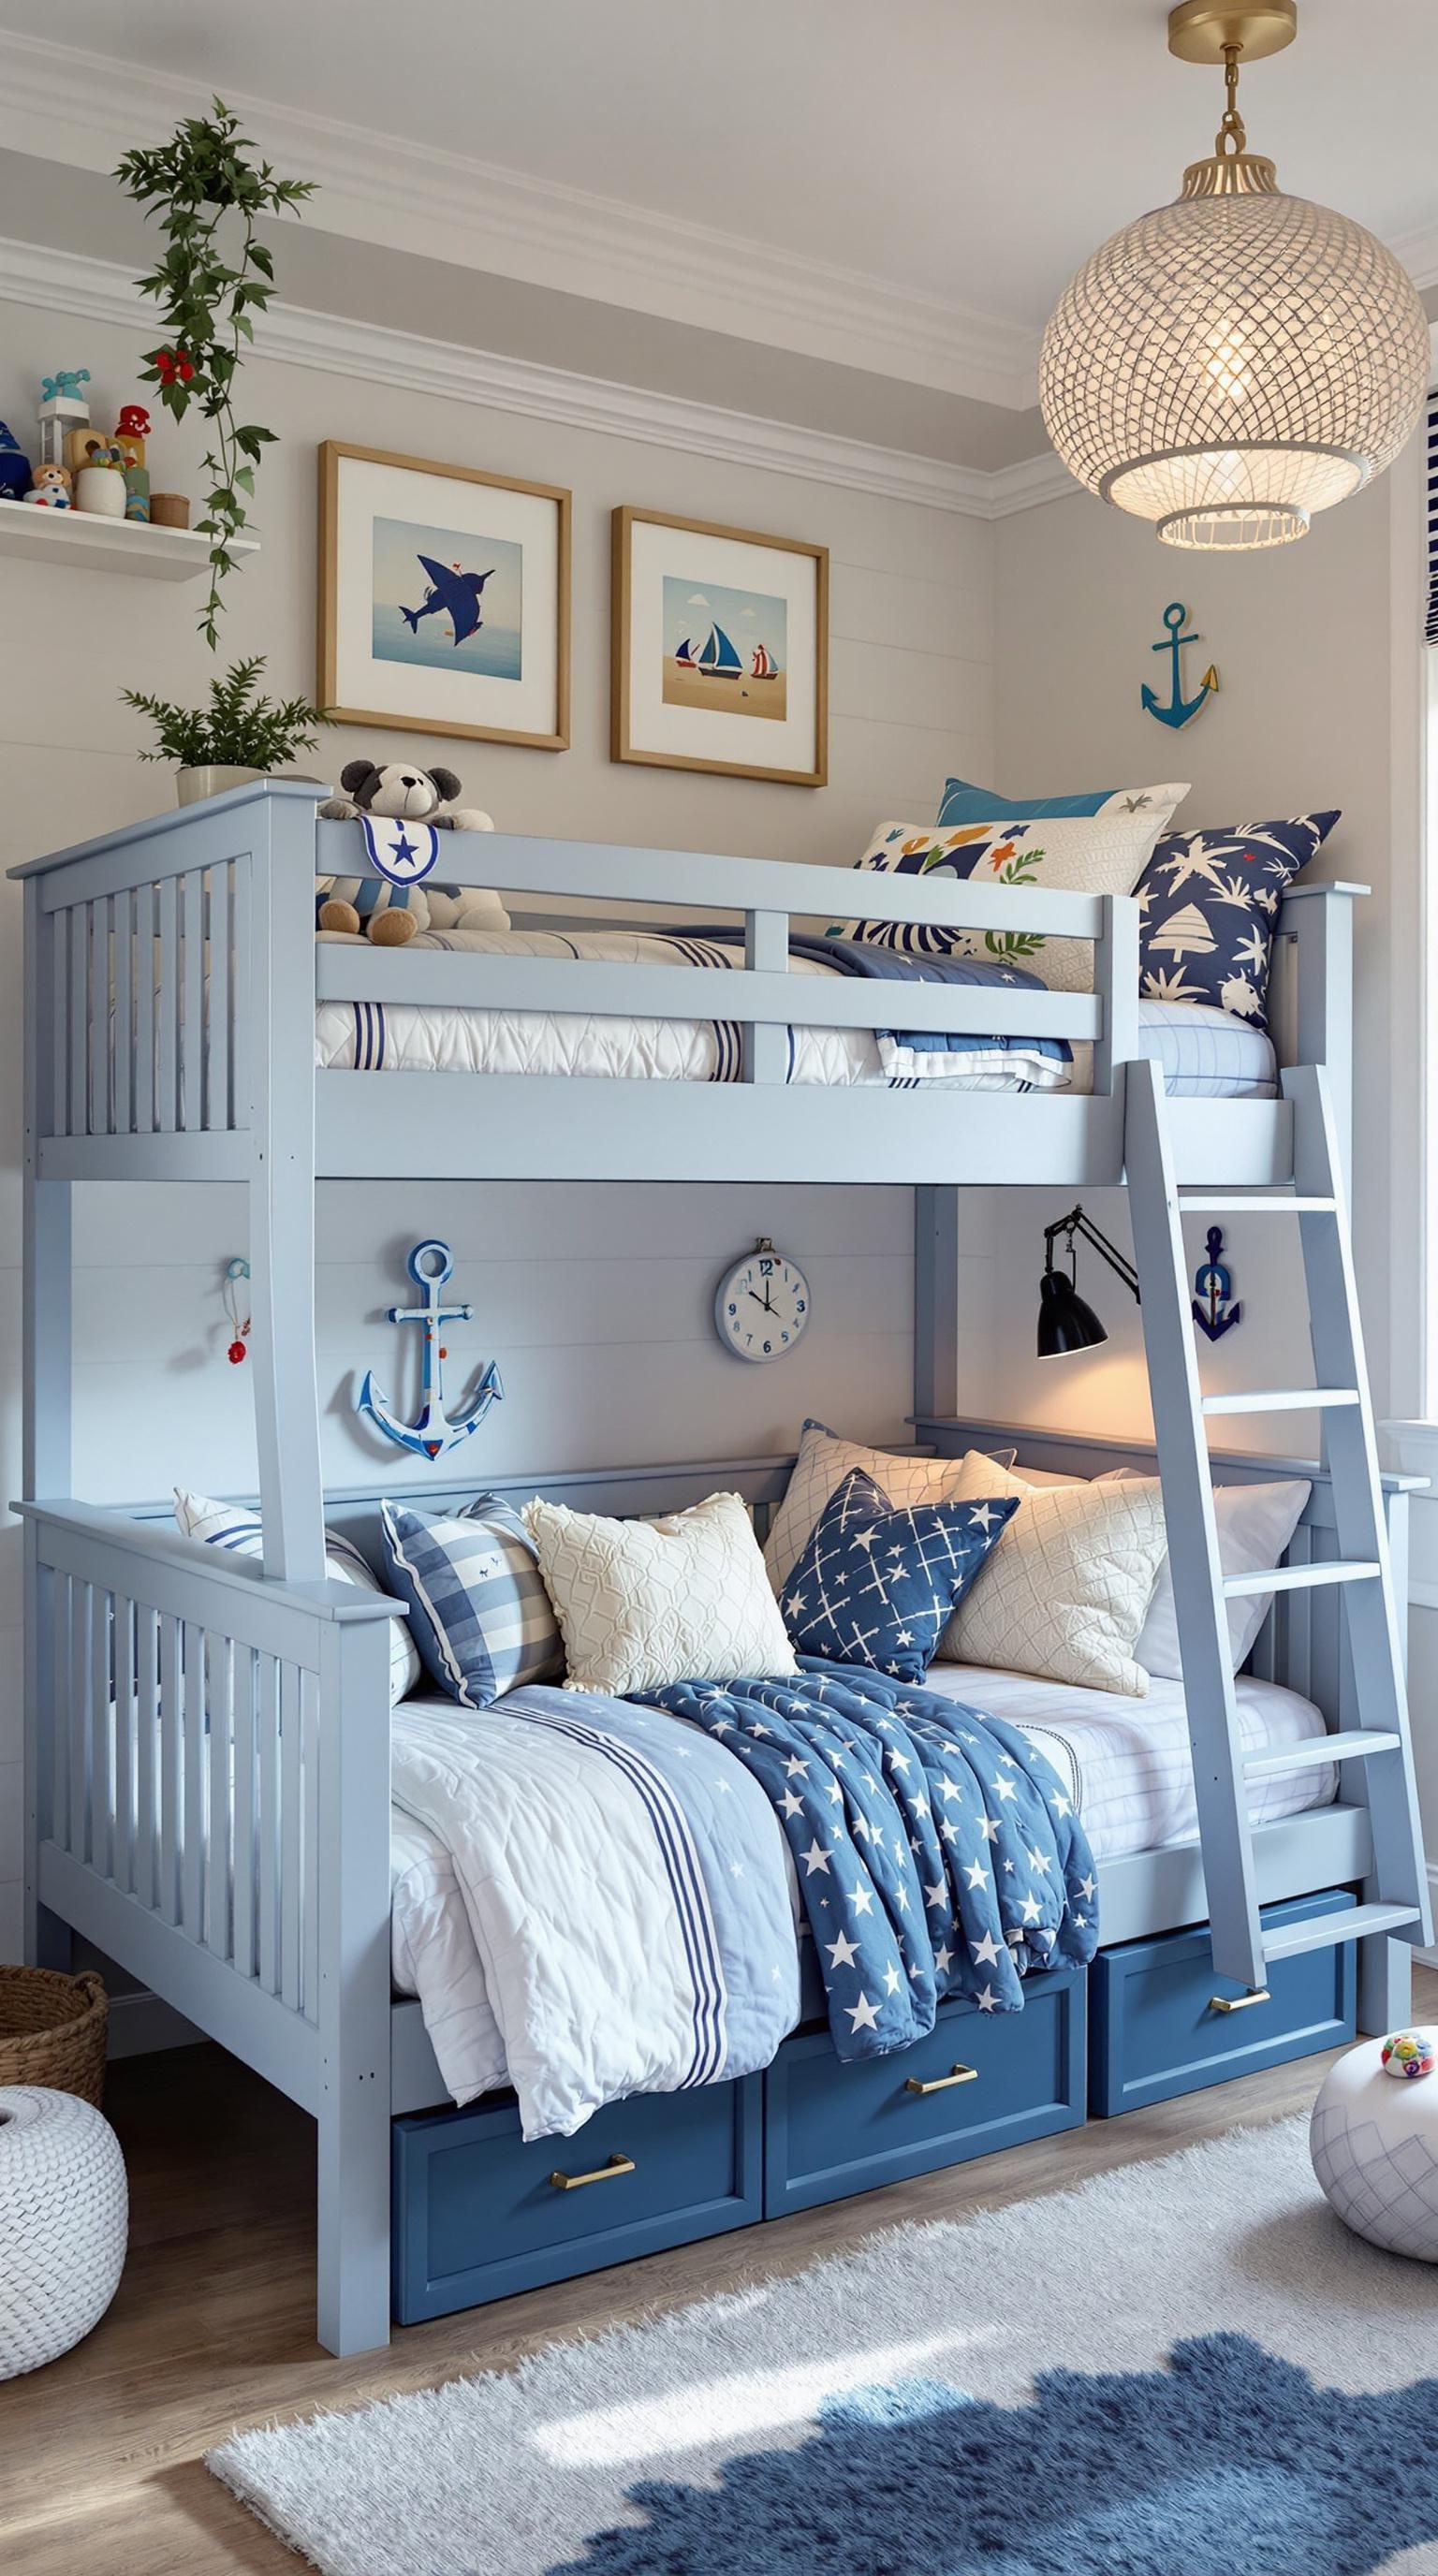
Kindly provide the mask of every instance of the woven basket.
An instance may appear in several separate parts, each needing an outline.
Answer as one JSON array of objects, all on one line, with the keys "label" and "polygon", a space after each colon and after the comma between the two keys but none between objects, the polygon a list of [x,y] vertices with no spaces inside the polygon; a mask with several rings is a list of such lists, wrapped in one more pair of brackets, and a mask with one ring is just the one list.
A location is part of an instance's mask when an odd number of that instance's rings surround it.
[{"label": "woven basket", "polygon": [[36,1968],[0,1967],[0,2087],[37,2086],[78,2095],[97,2109],[101,2107],[106,2055],[108,1998],[101,1978],[92,1970],[76,1976]]}]

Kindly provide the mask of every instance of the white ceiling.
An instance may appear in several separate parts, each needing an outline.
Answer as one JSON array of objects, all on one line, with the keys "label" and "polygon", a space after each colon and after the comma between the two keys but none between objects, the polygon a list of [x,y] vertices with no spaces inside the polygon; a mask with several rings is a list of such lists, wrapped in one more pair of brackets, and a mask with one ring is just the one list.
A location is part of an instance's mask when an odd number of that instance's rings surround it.
[{"label": "white ceiling", "polygon": [[[1031,399],[1033,339],[1067,274],[1119,222],[1176,192],[1183,164],[1208,149],[1221,105],[1220,80],[1166,54],[1164,0],[655,0],[422,0],[403,13],[387,0],[106,0],[0,0],[0,140],[22,150],[104,167],[118,131],[134,141],[188,91],[214,88],[245,102],[275,155],[326,180],[315,223],[797,347],[1015,404]],[[1395,243],[1424,283],[1438,276],[1438,175],[1431,134],[1438,93],[1438,11],[1431,0],[1301,0],[1298,45],[1244,81],[1251,140],[1277,158],[1281,184],[1338,204]],[[110,59],[68,67],[56,45]]]}]

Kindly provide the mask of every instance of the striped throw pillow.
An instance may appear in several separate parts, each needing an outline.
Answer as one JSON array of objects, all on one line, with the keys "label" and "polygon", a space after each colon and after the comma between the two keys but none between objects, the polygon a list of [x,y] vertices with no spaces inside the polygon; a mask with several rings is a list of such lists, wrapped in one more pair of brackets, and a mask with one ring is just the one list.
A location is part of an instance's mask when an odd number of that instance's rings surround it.
[{"label": "striped throw pillow", "polygon": [[[182,1534],[245,1556],[260,1556],[264,1552],[261,1518],[251,1508],[227,1504],[176,1488],[175,1495],[175,1521]],[[326,1575],[376,1593],[387,1591],[358,1550],[338,1532],[325,1529]],[[390,1624],[390,1702],[395,1705],[409,1694],[421,1677],[421,1664],[407,1624],[396,1618]]]},{"label": "striped throw pillow", "polygon": [[428,1674],[449,1697],[476,1711],[521,1684],[554,1679],[563,1674],[564,1658],[559,1629],[539,1568],[537,1552],[518,1515],[498,1497],[484,1493],[460,1515],[440,1517],[385,1500],[381,1506],[381,1526],[387,1568],[395,1593],[410,1604],[413,1633]]}]

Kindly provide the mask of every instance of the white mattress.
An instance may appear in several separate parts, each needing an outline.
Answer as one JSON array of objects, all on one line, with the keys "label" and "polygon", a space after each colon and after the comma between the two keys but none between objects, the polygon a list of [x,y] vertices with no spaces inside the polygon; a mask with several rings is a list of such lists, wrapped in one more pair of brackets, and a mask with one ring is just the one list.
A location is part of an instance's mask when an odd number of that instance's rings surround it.
[{"label": "white mattress", "polygon": [[[570,1075],[700,1082],[738,1080],[742,1058],[740,1030],[732,1020],[684,1021],[326,1001],[316,1013],[316,1063],[320,1069]],[[1162,1065],[1169,1092],[1184,1097],[1275,1097],[1276,1055],[1267,1035],[1218,1009],[1140,1001],[1140,1048]],[[672,945],[629,933],[422,933],[411,945],[411,953],[462,948],[468,953],[639,963]],[[874,1035],[856,1030],[798,1029],[792,1032],[789,1080],[796,1084],[890,1086]],[[1076,1046],[1071,1071],[1044,1064],[1017,1040],[1002,1058],[946,1079],[944,1088],[1009,1090],[1026,1087],[1090,1088],[1092,1048]],[[831,971],[814,959],[795,958],[790,971],[821,976]],[[894,1021],[902,1027],[902,988],[893,994]],[[322,934],[327,945],[357,944],[334,934]],[[975,1025],[982,1026],[982,997],[976,994]]]},{"label": "white mattress", "polygon": [[[1148,1698],[1138,1701],[989,1668],[937,1663],[930,1667],[926,1687],[999,1715],[1019,1726],[1055,1768],[1079,1813],[1098,1862],[1194,1837],[1196,1810],[1181,1683],[1154,1679]],[[392,1812],[392,1980],[397,1993],[417,1993],[416,1955],[426,1954],[430,2025],[433,2030],[436,1990],[443,1988],[447,2065],[463,2064],[467,2079],[455,2098],[465,2102],[508,2082],[505,2048],[447,1849],[425,1826],[395,1806]],[[1324,1718],[1313,1704],[1281,1686],[1241,1677],[1236,1686],[1244,1750],[1302,1742],[1324,1731]],[[1332,1802],[1338,1785],[1332,1765],[1276,1775],[1253,1790],[1254,1821],[1269,1822]],[[802,1929],[801,1905],[785,1846],[797,1939]]]},{"label": "white mattress", "polygon": [[[924,1686],[1005,1718],[1021,1728],[1057,1771],[1079,1814],[1098,1862],[1190,1839],[1197,1833],[1196,1803],[1182,1682],[1154,1677],[1141,1701],[984,1667],[935,1662]],[[1312,1703],[1282,1686],[1241,1675],[1235,1684],[1241,1737],[1245,1753],[1302,1742],[1326,1731],[1322,1714]],[[1303,1767],[1253,1784],[1250,1809],[1255,1823],[1268,1823],[1333,1802],[1338,1787],[1336,1766]]]}]

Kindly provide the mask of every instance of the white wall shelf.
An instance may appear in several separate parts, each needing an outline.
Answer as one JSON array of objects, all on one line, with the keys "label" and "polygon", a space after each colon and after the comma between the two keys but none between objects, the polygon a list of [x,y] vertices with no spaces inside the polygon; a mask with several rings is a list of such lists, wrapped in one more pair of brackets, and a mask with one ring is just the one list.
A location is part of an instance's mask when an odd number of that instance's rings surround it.
[{"label": "white wall shelf", "polygon": [[[74,510],[57,511],[22,502],[0,502],[0,556],[41,560],[81,570],[126,572],[153,579],[180,581],[196,578],[207,569],[211,539],[192,531],[102,517]],[[228,549],[238,564],[259,551],[258,540],[231,538]]]}]

